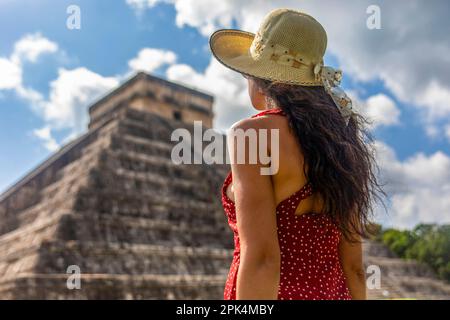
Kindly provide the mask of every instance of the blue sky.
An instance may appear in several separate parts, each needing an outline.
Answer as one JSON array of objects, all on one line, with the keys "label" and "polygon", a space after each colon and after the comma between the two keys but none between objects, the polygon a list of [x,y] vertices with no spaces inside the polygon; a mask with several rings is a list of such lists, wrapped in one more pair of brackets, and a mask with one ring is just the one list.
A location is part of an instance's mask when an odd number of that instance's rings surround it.
[{"label": "blue sky", "polygon": [[[57,46],[57,50],[43,49],[35,60],[23,58],[20,62],[21,74],[20,86],[40,95],[38,103],[27,94],[20,94],[18,85],[0,86],[0,192],[46,158],[59,146],[84,130],[65,116],[52,116],[48,114],[60,105],[52,104],[52,83],[62,79],[60,70],[85,70],[84,76],[92,77],[93,87],[98,80],[103,84],[98,88],[88,88],[90,93],[78,99],[76,93],[83,93],[84,86],[71,97],[71,110],[80,114],[80,122],[84,129],[86,108],[90,103],[138,70],[130,61],[134,59],[145,63],[155,52],[148,52],[147,58],[138,55],[144,48],[154,48],[160,52],[153,67],[144,69],[162,77],[192,85],[218,95],[216,126],[223,128],[242,117],[253,113],[245,95],[245,83],[212,61],[208,46],[208,32],[221,27],[251,27],[257,25],[256,19],[247,18],[254,9],[225,2],[191,2],[192,10],[179,5],[180,1],[118,0],[99,0],[71,1],[57,0],[20,1],[4,0],[0,2],[0,56],[11,63],[18,42],[30,35],[47,40]],[[408,202],[412,209],[406,213],[397,208],[402,218],[394,219],[394,224],[406,225],[427,220],[428,214],[412,214],[411,210],[424,210],[418,202],[411,204],[409,199],[434,192],[431,181],[422,181],[429,189],[414,189],[411,184],[421,184],[422,180],[416,176],[415,168],[426,175],[428,168],[433,171],[430,176],[442,177],[441,170],[446,171],[450,162],[450,132],[447,139],[444,132],[450,122],[449,111],[443,107],[439,110],[439,99],[429,91],[421,103],[415,97],[417,84],[410,78],[420,73],[420,63],[414,72],[415,64],[403,64],[400,46],[393,51],[392,57],[400,56],[397,69],[390,73],[385,72],[382,58],[373,60],[361,39],[366,31],[342,39],[343,46],[339,47],[333,28],[329,28],[330,44],[325,63],[335,66],[358,66],[344,71],[343,87],[354,93],[363,106],[375,113],[379,112],[378,104],[382,103],[390,113],[372,131],[378,141],[389,149],[389,155],[383,158],[387,174],[394,181],[405,186],[409,193],[393,194],[401,208]],[[70,30],[66,27],[67,7],[75,4],[81,8],[81,30]],[[445,97],[450,87],[444,75],[433,75],[426,79],[423,86],[437,78],[437,92]],[[412,39],[413,28],[405,28],[401,45],[419,48],[420,39]],[[220,81],[224,80],[231,85],[228,89],[241,97],[235,102],[221,97]],[[390,50],[389,28],[395,27],[395,21],[404,19],[392,16],[386,23],[386,29],[381,34],[385,41],[386,51]],[[303,1],[280,1],[289,7],[303,3],[313,12],[322,12],[319,4]],[[443,9],[437,7],[407,8],[433,18]],[[361,42],[354,48],[355,56],[350,58],[344,49],[345,41]],[[40,138],[34,131],[47,127],[52,137]],[[436,38],[436,48],[445,52],[450,46]],[[262,14],[272,7],[266,3],[258,7]],[[349,13],[360,9],[347,1]],[[447,203],[443,203],[438,209],[449,213]],[[323,15],[325,25],[337,24]],[[384,1],[379,1],[380,7],[392,10]],[[395,74],[410,75],[404,82]],[[441,221],[440,216],[432,215],[429,221]],[[53,149],[44,143],[53,138]],[[450,183],[445,172],[442,184]],[[450,195],[438,189],[439,197]],[[441,20],[428,28],[438,28]],[[419,59],[409,54],[407,59]],[[226,112],[225,107],[237,112]],[[366,18],[363,10],[360,18]],[[43,103],[48,107],[39,109]]]},{"label": "blue sky", "polygon": [[[209,61],[209,52],[204,48],[208,41],[191,27],[177,28],[174,22],[175,12],[172,6],[163,4],[139,16],[124,2],[103,0],[97,1],[10,1],[0,4],[0,29],[9,31],[0,34],[0,56],[9,56],[12,52],[16,41],[27,34],[38,32],[52,41],[56,42],[65,53],[63,57],[48,56],[44,55],[35,63],[25,65],[23,73],[24,84],[32,87],[47,96],[49,92],[49,82],[57,77],[57,71],[59,67],[73,68],[83,66],[106,77],[124,73],[127,68],[127,63],[141,48],[149,46],[171,50],[179,54],[179,60],[188,64],[199,70],[204,69]],[[23,100],[10,90],[0,91],[0,147],[3,151],[0,156],[0,191],[10,184],[51,154],[32,134],[32,130],[41,127],[43,123],[42,119],[31,110],[28,102]],[[70,30],[66,28],[66,7],[72,4],[80,5],[82,21],[81,30]],[[63,139],[68,130],[55,133],[56,139]],[[165,75],[156,71],[157,76]]]}]

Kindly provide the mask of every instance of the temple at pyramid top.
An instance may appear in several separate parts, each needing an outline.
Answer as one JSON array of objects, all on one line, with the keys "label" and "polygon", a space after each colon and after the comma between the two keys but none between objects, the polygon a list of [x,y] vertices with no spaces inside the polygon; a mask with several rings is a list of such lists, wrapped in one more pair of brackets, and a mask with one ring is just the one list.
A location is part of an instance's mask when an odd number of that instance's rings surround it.
[{"label": "temple at pyramid top", "polygon": [[146,111],[154,113],[166,118],[173,119],[187,123],[191,123],[195,120],[202,121],[203,125],[208,128],[212,127],[213,116],[212,105],[214,99],[212,95],[206,93],[193,88],[147,74],[143,72],[140,72],[92,105],[89,109],[90,120],[89,129],[94,128],[111,119],[115,112],[124,107],[131,108],[142,111]]},{"label": "temple at pyramid top", "polygon": [[214,97],[204,91],[151,75],[144,72],[139,72],[92,104],[89,108],[89,115],[90,119],[87,132],[69,143],[63,146],[46,160],[18,180],[6,190],[0,191],[0,217],[1,219],[2,203],[27,185],[40,185],[41,177],[49,169],[56,167],[64,166],[73,160],[72,154],[76,154],[99,128],[118,118],[125,108],[131,111],[148,113],[173,121],[175,126],[189,125],[196,121],[202,121],[202,126],[212,128],[214,115],[212,108]]}]

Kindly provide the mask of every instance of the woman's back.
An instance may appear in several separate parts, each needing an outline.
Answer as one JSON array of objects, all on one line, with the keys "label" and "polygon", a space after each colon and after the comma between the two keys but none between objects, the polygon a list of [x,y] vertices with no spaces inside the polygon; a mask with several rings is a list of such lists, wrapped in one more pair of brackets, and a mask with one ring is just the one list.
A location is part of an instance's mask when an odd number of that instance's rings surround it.
[{"label": "woman's back", "polygon": [[[271,128],[279,128],[280,141],[279,146],[279,169],[273,182],[276,201],[276,218],[277,230],[280,252],[280,275],[278,293],[278,299],[282,300],[299,299],[351,299],[339,258],[339,243],[341,235],[339,229],[326,214],[314,210],[317,202],[312,201],[306,202],[315,194],[311,184],[307,181],[302,169],[302,155],[297,141],[290,133],[284,118],[269,114],[284,115],[280,109],[271,109],[259,113],[255,117],[270,117]],[[235,249],[233,260],[225,287],[224,294],[224,299],[236,299],[237,278],[240,261],[240,240],[237,225],[236,209],[233,199],[229,197],[232,180],[231,171],[224,183],[222,190],[222,200],[229,224],[234,233]]]},{"label": "woman's back", "polygon": [[[281,109],[276,108],[263,111],[254,116],[254,120],[266,120],[264,126],[270,129],[279,129],[279,139],[277,144],[278,148],[278,157],[270,160],[278,162],[278,169],[277,173],[271,176],[274,190],[275,200],[277,204],[298,190],[308,182],[305,173],[303,172],[304,158],[299,142],[294,133],[290,128],[287,119],[283,114]],[[323,200],[320,194],[316,192],[302,200],[296,210],[295,214],[299,215],[311,212],[321,213],[323,210]],[[226,192],[228,197],[234,201],[233,187],[231,183]],[[309,169],[306,164],[305,170]]]}]

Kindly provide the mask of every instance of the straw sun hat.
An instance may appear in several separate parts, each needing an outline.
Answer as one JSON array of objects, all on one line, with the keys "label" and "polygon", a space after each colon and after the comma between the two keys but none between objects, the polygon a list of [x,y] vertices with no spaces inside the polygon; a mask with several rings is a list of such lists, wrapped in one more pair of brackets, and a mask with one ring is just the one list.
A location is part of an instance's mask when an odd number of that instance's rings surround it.
[{"label": "straw sun hat", "polygon": [[301,11],[283,8],[270,11],[263,20],[256,34],[240,30],[230,29],[223,29],[215,31],[211,36],[209,41],[211,50],[215,58],[225,66],[242,74],[293,85],[310,86],[324,86],[326,90],[332,97],[336,105],[347,122],[352,113],[352,106],[351,101],[339,86],[342,76],[342,71],[323,66],[323,59],[327,45],[327,34],[323,27],[315,18]]}]

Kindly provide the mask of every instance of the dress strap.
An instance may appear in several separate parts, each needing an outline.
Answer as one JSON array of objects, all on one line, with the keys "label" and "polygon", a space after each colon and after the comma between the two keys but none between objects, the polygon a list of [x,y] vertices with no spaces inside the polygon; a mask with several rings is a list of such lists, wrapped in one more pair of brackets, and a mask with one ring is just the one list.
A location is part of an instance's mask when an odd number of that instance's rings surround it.
[{"label": "dress strap", "polygon": [[252,116],[251,118],[255,118],[261,116],[269,114],[283,115],[283,116],[285,115],[284,111],[280,108],[273,108],[271,109],[267,109],[260,112]]},{"label": "dress strap", "polygon": [[280,209],[287,208],[293,209],[295,210],[303,199],[307,198],[313,194],[314,190],[311,183],[309,181],[298,190],[283,200],[277,205],[277,209],[280,208]]}]

